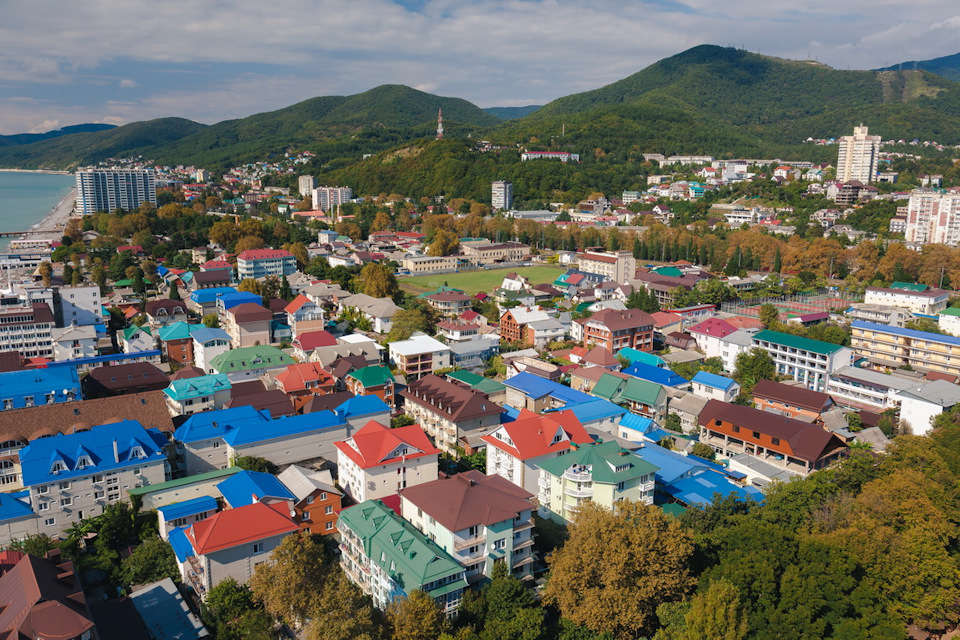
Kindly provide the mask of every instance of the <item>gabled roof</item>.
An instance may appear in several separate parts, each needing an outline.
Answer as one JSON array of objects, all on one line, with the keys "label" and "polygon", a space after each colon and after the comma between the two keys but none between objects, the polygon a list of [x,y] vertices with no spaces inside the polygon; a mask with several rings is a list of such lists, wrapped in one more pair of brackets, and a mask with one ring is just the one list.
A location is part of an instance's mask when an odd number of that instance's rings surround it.
[{"label": "gabled roof", "polygon": [[460,382],[469,387],[488,394],[489,395],[499,393],[505,389],[505,385],[497,381],[482,376],[464,369],[460,369],[446,374],[447,379]]},{"label": "gabled roof", "polygon": [[0,601],[4,605],[0,611],[0,636],[6,640],[18,640],[22,638],[70,638],[79,637],[93,629],[94,624],[87,616],[84,594],[76,582],[72,563],[59,564],[54,561],[25,554],[11,569],[0,578]]},{"label": "gabled roof", "polygon": [[277,382],[286,393],[307,389],[308,383],[314,383],[318,386],[324,386],[333,383],[334,377],[318,363],[314,362],[289,364],[286,369],[278,373],[275,378]]},{"label": "gabled roof", "polygon": [[223,373],[237,372],[263,368],[278,368],[295,363],[294,359],[276,347],[264,345],[237,348],[220,354],[211,360],[210,365],[217,371]]},{"label": "gabled roof", "polygon": [[313,304],[311,300],[308,297],[301,293],[292,300],[284,309],[288,313],[293,314],[300,310],[303,306],[309,303]]},{"label": "gabled roof", "polygon": [[688,380],[668,369],[648,365],[641,362],[634,362],[628,367],[622,370],[624,374],[661,385],[672,387],[683,386],[689,383]]},{"label": "gabled roof", "polygon": [[699,371],[691,381],[706,386],[724,391],[728,390],[732,387],[737,384],[735,380],[705,371]]},{"label": "gabled roof", "polygon": [[188,443],[217,438],[222,438],[233,430],[249,424],[257,424],[270,421],[269,415],[265,412],[258,411],[252,407],[244,406],[230,409],[223,409],[192,414],[174,433],[174,439],[180,442]]},{"label": "gabled roof", "polygon": [[[569,449],[571,443],[585,443],[593,440],[572,411],[561,411],[543,415],[524,409],[519,414],[516,420],[503,424],[490,433],[481,437],[484,442],[509,453],[520,460],[527,460]],[[507,437],[497,437],[498,433]]]},{"label": "gabled roof", "polygon": [[273,317],[272,312],[261,304],[250,302],[246,302],[230,307],[227,311],[234,316],[237,323],[270,321]]},{"label": "gabled roof", "polygon": [[299,333],[292,343],[299,346],[302,351],[309,352],[319,347],[338,345],[336,338],[331,334],[324,330],[318,330]]},{"label": "gabled roof", "polygon": [[216,511],[218,508],[217,500],[211,496],[201,496],[199,497],[163,506],[156,508],[165,521],[169,522],[177,519],[200,514],[209,511]]},{"label": "gabled roof", "polygon": [[276,477],[295,496],[298,504],[316,491],[339,495],[343,495],[334,485],[331,472],[327,470],[317,471],[293,464],[287,468]]},{"label": "gabled roof", "polygon": [[191,337],[194,331],[205,327],[200,324],[189,324],[183,321],[179,321],[167,326],[161,327],[158,331],[158,338],[162,341],[167,342],[167,341],[187,339]]},{"label": "gabled roof", "polygon": [[248,544],[274,536],[292,533],[298,530],[299,526],[287,515],[288,507],[282,503],[271,505],[257,502],[251,504],[223,511],[190,526],[184,533],[192,548],[193,555],[204,555],[244,544]]},{"label": "gabled roof", "polygon": [[462,473],[402,489],[399,495],[433,518],[448,531],[455,532],[474,526],[488,526],[517,518],[521,513],[533,509],[530,500],[533,495],[498,475],[487,476],[475,469]]},{"label": "gabled roof", "polygon": [[380,365],[378,366],[369,366],[358,369],[349,374],[348,377],[355,379],[365,388],[385,385],[395,383],[394,376],[386,366]]},{"label": "gabled roof", "polygon": [[477,393],[432,374],[429,374],[409,384],[408,388],[400,392],[407,401],[416,403],[434,412],[439,413],[455,422],[491,415],[499,415],[503,408],[491,401],[482,393]]},{"label": "gabled roof", "polygon": [[164,390],[164,394],[175,400],[180,401],[190,398],[204,397],[220,391],[228,391],[232,388],[232,384],[226,374],[210,374],[196,377],[175,380]]},{"label": "gabled roof", "polygon": [[628,450],[622,448],[614,441],[605,442],[599,441],[576,446],[566,455],[539,462],[537,466],[553,476],[562,476],[565,471],[575,465],[579,467],[590,467],[592,480],[599,483],[613,484],[634,479],[657,471],[658,467],[644,460]]},{"label": "gabled roof", "polygon": [[202,345],[217,340],[230,341],[230,336],[223,330],[219,328],[209,328],[202,326],[192,331],[191,336],[194,341]]},{"label": "gabled roof", "polygon": [[338,450],[363,469],[368,469],[385,465],[402,460],[411,460],[439,454],[439,449],[432,445],[424,430],[418,425],[411,425],[395,429],[391,429],[375,421],[370,421],[350,438],[334,443]]},{"label": "gabled roof", "polygon": [[687,333],[698,335],[704,335],[716,338],[722,338],[736,331],[736,327],[725,321],[717,318],[710,318],[688,329]]},{"label": "gabled roof", "polygon": [[295,496],[274,476],[267,473],[242,470],[219,483],[216,486],[231,507],[235,508],[262,501],[268,498],[295,501]]},{"label": "gabled roof", "polygon": [[762,398],[779,402],[818,413],[825,411],[833,401],[828,394],[810,390],[802,387],[789,385],[764,379],[757,382],[753,394],[755,398]]},{"label": "gabled roof", "polygon": [[595,365],[603,367],[615,366],[619,366],[619,362],[610,350],[602,346],[595,346],[582,358],[581,362],[590,365]]}]

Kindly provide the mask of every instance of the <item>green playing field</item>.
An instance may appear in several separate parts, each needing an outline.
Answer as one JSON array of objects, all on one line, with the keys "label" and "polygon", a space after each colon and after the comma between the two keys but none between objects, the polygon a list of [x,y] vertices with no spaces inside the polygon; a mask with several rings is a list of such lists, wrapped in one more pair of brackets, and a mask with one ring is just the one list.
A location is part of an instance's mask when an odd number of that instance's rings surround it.
[{"label": "green playing field", "polygon": [[566,270],[562,267],[551,265],[536,266],[507,269],[474,270],[457,273],[448,273],[412,277],[398,276],[398,282],[407,290],[414,293],[421,293],[433,290],[445,284],[451,287],[463,290],[467,294],[473,295],[482,291],[488,293],[499,286],[506,275],[515,272],[528,278],[531,284],[551,283]]}]

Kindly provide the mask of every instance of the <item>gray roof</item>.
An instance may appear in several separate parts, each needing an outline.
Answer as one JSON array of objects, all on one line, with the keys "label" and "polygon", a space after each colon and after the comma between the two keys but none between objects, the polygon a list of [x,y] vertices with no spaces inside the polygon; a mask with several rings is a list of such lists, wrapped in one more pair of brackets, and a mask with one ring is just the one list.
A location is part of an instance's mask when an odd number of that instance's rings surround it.
[{"label": "gray roof", "polygon": [[673,363],[693,362],[702,360],[706,357],[702,353],[692,350],[682,350],[662,355],[661,358],[664,362],[672,364]]},{"label": "gray roof", "polygon": [[768,478],[785,482],[790,481],[791,479],[799,477],[799,474],[772,465],[748,454],[741,453],[730,457],[730,460],[737,463],[759,475]]},{"label": "gray roof", "polygon": [[559,329],[563,329],[564,325],[558,320],[553,318],[530,322],[527,326],[537,331],[543,331]]},{"label": "gray roof", "polygon": [[298,502],[303,500],[317,490],[340,495],[339,491],[334,486],[330,470],[315,471],[296,465],[292,465],[277,476],[278,480],[290,490],[296,497]]},{"label": "gray roof", "polygon": [[687,413],[697,417],[710,399],[701,397],[689,392],[685,392],[682,396],[670,399],[668,403],[668,408],[674,411]]},{"label": "gray roof", "polygon": [[951,407],[960,403],[960,386],[954,384],[944,380],[935,380],[905,391],[901,391],[898,395],[938,405],[945,408]]},{"label": "gray roof", "polygon": [[753,347],[753,339],[754,333],[742,330],[738,330],[722,338],[721,341],[748,347]]},{"label": "gray roof", "polygon": [[890,444],[891,440],[886,437],[878,427],[869,427],[855,434],[856,441],[870,444],[875,451],[883,451]]},{"label": "gray roof", "polygon": [[909,379],[899,376],[887,374],[869,369],[865,369],[852,366],[844,366],[832,373],[830,377],[843,377],[863,382],[867,384],[890,388],[901,391],[918,388],[918,381]]},{"label": "gray roof", "polygon": [[344,307],[352,307],[370,316],[380,318],[391,317],[400,309],[390,298],[376,298],[363,294],[355,294],[339,300],[340,305]]}]

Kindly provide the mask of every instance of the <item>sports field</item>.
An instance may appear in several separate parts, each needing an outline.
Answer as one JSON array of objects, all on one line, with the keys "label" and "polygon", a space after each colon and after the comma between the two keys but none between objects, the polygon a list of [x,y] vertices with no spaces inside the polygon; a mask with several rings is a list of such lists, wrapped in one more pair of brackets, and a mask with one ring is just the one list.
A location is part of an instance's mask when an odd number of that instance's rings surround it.
[{"label": "sports field", "polygon": [[813,294],[803,294],[774,299],[775,298],[728,303],[723,303],[722,311],[727,311],[741,315],[758,317],[761,305],[766,302],[773,304],[780,310],[780,319],[784,321],[792,317],[825,311],[844,310],[848,308],[852,302],[861,301],[857,298],[848,297],[835,293],[817,293]]},{"label": "sports field", "polygon": [[417,294],[433,290],[445,284],[451,287],[463,290],[466,294],[473,295],[481,291],[489,293],[500,285],[504,277],[510,273],[516,273],[527,277],[531,284],[551,283],[560,275],[565,272],[565,268],[551,265],[486,270],[482,269],[455,273],[448,273],[409,277],[400,276],[398,282],[404,290]]}]

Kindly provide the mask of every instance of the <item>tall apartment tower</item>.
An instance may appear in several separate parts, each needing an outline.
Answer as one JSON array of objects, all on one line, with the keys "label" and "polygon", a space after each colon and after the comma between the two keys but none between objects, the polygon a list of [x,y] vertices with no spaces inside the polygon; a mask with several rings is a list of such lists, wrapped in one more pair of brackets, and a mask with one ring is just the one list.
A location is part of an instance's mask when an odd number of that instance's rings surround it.
[{"label": "tall apartment tower", "polygon": [[513,205],[513,187],[512,183],[504,181],[497,181],[492,183],[492,207],[494,211],[505,210],[511,209]]},{"label": "tall apartment tower", "polygon": [[841,182],[857,180],[866,184],[876,180],[879,152],[881,137],[868,135],[868,128],[862,124],[854,129],[853,136],[842,136],[839,140],[839,154],[837,168],[837,179]]},{"label": "tall apartment tower", "polygon": [[324,186],[313,189],[312,196],[312,202],[314,210],[327,211],[334,208],[339,205],[349,202],[353,196],[352,189],[348,187],[328,187]]},{"label": "tall apartment tower", "polygon": [[301,197],[312,197],[313,191],[318,187],[318,181],[316,177],[307,175],[298,176],[298,190]]},{"label": "tall apartment tower", "polygon": [[960,190],[954,188],[944,191],[926,188],[914,190],[911,194],[908,206],[905,234],[906,241],[927,244],[944,244],[952,246],[960,246]]},{"label": "tall apartment tower", "polygon": [[132,211],[145,202],[157,206],[156,175],[154,169],[100,169],[87,167],[77,170],[76,176],[77,194],[77,210],[84,215],[91,215],[99,211],[110,212],[117,209]]}]

